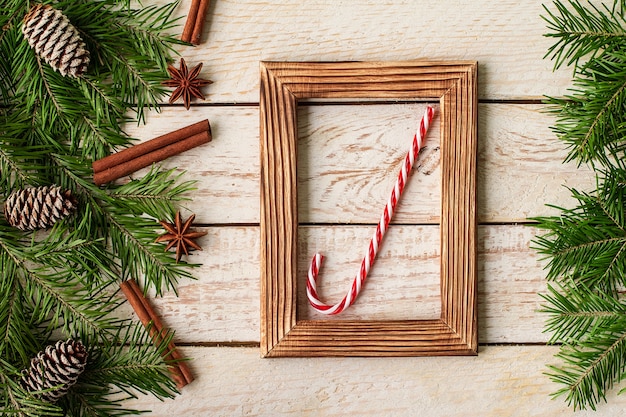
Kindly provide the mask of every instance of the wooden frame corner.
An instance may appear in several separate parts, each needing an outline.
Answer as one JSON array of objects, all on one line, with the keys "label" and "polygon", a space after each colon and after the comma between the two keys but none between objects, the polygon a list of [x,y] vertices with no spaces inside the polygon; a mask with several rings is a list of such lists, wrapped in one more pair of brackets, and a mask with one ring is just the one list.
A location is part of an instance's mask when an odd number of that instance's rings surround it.
[{"label": "wooden frame corner", "polygon": [[[263,357],[308,356],[398,356],[473,355],[477,353],[476,264],[476,203],[475,199],[477,122],[477,62],[404,61],[400,62],[352,62],[330,63],[292,62],[260,62],[261,241],[261,353]],[[441,318],[432,320],[297,320],[297,179],[296,175],[297,105],[300,99],[341,99],[362,99],[439,100],[441,135]]]}]

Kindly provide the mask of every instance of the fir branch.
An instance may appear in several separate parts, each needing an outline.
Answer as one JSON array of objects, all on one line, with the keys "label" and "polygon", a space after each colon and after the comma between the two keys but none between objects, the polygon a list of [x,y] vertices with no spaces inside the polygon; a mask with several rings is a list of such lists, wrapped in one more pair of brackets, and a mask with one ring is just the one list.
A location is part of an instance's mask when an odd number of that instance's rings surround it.
[{"label": "fir branch", "polygon": [[[66,9],[68,16],[71,16],[84,33],[90,49],[95,52],[102,66],[94,69],[94,73],[101,77],[105,75],[111,79],[111,95],[117,97],[137,112],[137,121],[143,121],[146,109],[158,109],[158,101],[166,91],[160,83],[167,78],[166,70],[170,55],[174,52],[172,45],[181,43],[175,37],[163,34],[173,27],[171,16],[179,2],[175,2],[159,6],[150,6],[139,10],[122,7],[103,7],[86,19],[82,12],[74,11],[70,4]],[[116,36],[112,37],[113,30]]]},{"label": "fir branch", "polygon": [[72,128],[70,150],[74,154],[82,154],[83,157],[97,159],[107,156],[109,149],[128,145],[130,138],[116,126],[110,125],[108,121],[102,121],[97,124],[94,119],[86,111]]},{"label": "fir branch", "polygon": [[35,186],[45,184],[45,173],[47,169],[42,162],[48,148],[42,146],[34,147],[29,147],[25,146],[24,140],[17,137],[15,133],[8,132],[12,125],[6,123],[4,132],[0,132],[0,189],[6,192],[18,188],[23,188],[26,186]]},{"label": "fir branch", "polygon": [[557,11],[554,12],[544,5],[544,9],[548,16],[542,16],[545,21],[550,32],[543,36],[556,39],[555,43],[550,47],[544,58],[548,57],[555,62],[555,70],[563,65],[572,66],[578,71],[580,59],[586,58],[591,61],[599,54],[605,51],[621,50],[626,40],[626,22],[622,14],[617,14],[604,5],[600,9],[591,3],[584,7],[578,0],[570,0],[566,3],[554,2]]},{"label": "fir branch", "polygon": [[595,410],[597,402],[606,401],[606,392],[612,388],[616,382],[620,382],[626,368],[626,332],[623,321],[616,325],[604,328],[602,333],[596,335],[588,340],[575,345],[564,345],[556,357],[565,363],[561,367],[550,367],[551,371],[548,375],[555,381],[565,386],[553,394],[554,396],[565,395],[567,401],[575,410],[589,407]]},{"label": "fir branch", "polygon": [[64,334],[73,335],[87,341],[97,342],[106,339],[118,326],[118,319],[112,316],[118,304],[99,297],[92,298],[92,294],[84,289],[76,288],[71,271],[50,272],[44,268],[32,270],[20,264],[20,271],[24,277],[24,286],[22,291],[27,294],[34,307],[32,315],[36,322],[43,323],[48,322],[49,329],[61,328]]},{"label": "fir branch", "polygon": [[153,166],[148,173],[141,178],[130,181],[123,185],[109,191],[114,200],[119,207],[126,210],[131,213],[146,214],[154,219],[169,220],[173,219],[176,210],[174,204],[183,200],[185,194],[194,189],[194,181],[180,182],[183,172],[173,177],[174,169],[167,171],[160,171]]},{"label": "fir branch", "polygon": [[566,98],[549,98],[547,102],[551,106],[547,109],[556,116],[556,123],[552,129],[570,150],[566,161],[576,160],[580,163],[591,163],[598,161],[605,166],[611,163],[613,154],[622,149],[626,135],[626,125],[620,122],[626,107],[626,49],[623,51],[603,54],[590,62],[574,79],[574,87]]},{"label": "fir branch", "polygon": [[[191,276],[185,264],[177,264],[172,256],[155,243],[157,219],[173,216],[176,204],[193,185],[155,167],[143,178],[122,185],[94,186],[89,162],[133,141],[122,130],[123,123],[142,119],[146,109],[156,108],[164,92],[161,81],[167,78],[166,67],[179,41],[166,33],[176,23],[171,17],[177,3],[137,9],[127,0],[61,0],[51,4],[67,16],[86,42],[92,59],[87,73],[77,79],[63,77],[38,58],[22,36],[20,26],[31,4],[20,0],[5,0],[0,3],[0,106],[0,166],[0,190],[5,197],[16,187],[57,184],[72,191],[79,201],[77,214],[61,221],[46,232],[20,232],[0,220],[0,407],[2,414],[47,416],[52,415],[115,416],[139,413],[122,407],[123,400],[138,393],[147,393],[162,398],[171,397],[175,391],[167,366],[161,356],[163,346],[152,347],[144,329],[116,317],[120,300],[112,287],[123,277],[143,279],[159,293],[174,286],[178,279]],[[19,383],[20,372],[46,344],[54,330],[65,336],[79,336],[91,349],[89,371],[64,399],[53,405],[44,403],[22,389]]]},{"label": "fir branch", "polygon": [[622,304],[615,296],[592,291],[581,284],[565,283],[559,287],[548,285],[548,294],[541,295],[547,303],[541,311],[550,315],[550,319],[547,321],[545,331],[553,333],[549,343],[564,343],[574,346],[584,342],[590,342],[606,329],[617,326],[626,329],[626,305]]},{"label": "fir branch", "polygon": [[83,216],[79,221],[75,230],[71,233],[67,233],[65,225],[60,222],[55,225],[45,240],[34,245],[30,252],[33,262],[60,270],[66,269],[71,270],[76,282],[94,295],[99,292],[96,287],[103,289],[115,282],[117,277],[110,263],[102,260],[115,258],[113,254],[108,251],[104,239],[83,239],[81,231],[91,219]]},{"label": "fir branch", "polygon": [[42,125],[52,127],[57,123],[69,128],[76,116],[82,112],[82,100],[76,100],[76,96],[68,93],[76,89],[76,81],[67,79],[56,72],[46,64],[42,63],[23,37],[18,37],[18,45],[11,45],[17,50],[12,63],[13,77],[16,81],[16,90],[20,100],[25,104],[28,112],[37,115],[41,120]]},{"label": "fir branch", "polygon": [[[143,120],[145,109],[158,108],[159,101],[166,91],[160,82],[167,78],[167,64],[173,51],[172,45],[181,42],[169,35],[163,35],[163,31],[172,29],[171,15],[178,3],[171,3],[160,6],[152,6],[139,10],[119,6],[118,2],[107,0],[98,2],[85,2],[65,1],[59,2],[54,6],[62,9],[84,36],[89,48],[94,56],[88,73],[78,80],[64,77],[39,60],[19,31],[19,25],[15,24],[10,27],[13,43],[5,46],[18,52],[11,56],[12,68],[11,78],[18,81],[13,90],[20,93],[30,112],[37,112],[43,125],[52,126],[60,122],[65,131],[76,130],[85,132],[89,130],[88,126],[73,127],[77,124],[81,125],[88,119],[95,120],[98,126],[103,125],[118,135],[108,135],[116,140],[110,143],[90,142],[83,150],[83,155],[96,159],[108,154],[115,146],[127,144],[130,140],[121,134],[120,124],[128,120],[127,110],[134,109],[138,120]],[[75,91],[81,91],[83,96],[77,96]],[[88,137],[82,137],[84,141],[89,141]]]},{"label": "fir branch", "polygon": [[552,333],[551,343],[563,343],[556,357],[562,364],[550,367],[550,378],[562,386],[554,395],[564,395],[568,403],[576,409],[595,408],[598,403],[606,400],[606,392],[626,376],[626,308],[619,291],[626,283],[626,165],[623,161],[626,151],[626,39],[625,0],[614,1],[612,7],[583,4],[575,0],[564,3],[555,2],[556,13],[548,12],[546,19],[550,32],[547,36],[557,39],[546,55],[555,61],[555,69],[565,65],[574,65],[574,87],[566,98],[549,98],[550,110],[557,118],[553,131],[571,149],[567,159],[590,164],[595,171],[597,180],[596,190],[590,194],[571,190],[576,205],[571,209],[556,207],[562,213],[558,216],[536,218],[538,227],[546,231],[545,235],[536,237],[533,242],[535,249],[549,260],[547,278],[559,284],[548,288],[548,294],[541,295],[546,302],[542,311],[550,315],[545,330]]},{"label": "fir branch", "polygon": [[[572,195],[580,205],[573,209],[560,208],[561,216],[533,218],[538,222],[536,227],[546,230],[547,233],[534,239],[534,248],[549,260],[547,278],[555,281],[572,280],[595,290],[613,293],[619,285],[626,285],[626,276],[622,273],[626,260],[626,233],[624,224],[616,221],[624,221],[623,209],[613,202],[572,190]],[[622,213],[618,218],[607,215],[621,209]]]},{"label": "fir branch", "polygon": [[122,398],[118,400],[108,387],[96,386],[87,386],[82,383],[80,391],[74,390],[65,395],[60,401],[64,410],[66,410],[66,415],[74,415],[84,417],[111,417],[143,414],[139,411],[122,408],[121,402],[127,398]]},{"label": "fir branch", "polygon": [[[158,65],[158,69],[162,71],[167,71],[170,54],[177,54],[172,45],[182,45],[184,43],[174,36],[164,34],[168,33],[178,25],[178,19],[173,19],[172,16],[175,10],[179,5],[181,1],[177,1],[161,6],[149,6],[142,9],[130,10],[128,16],[120,22],[124,28],[134,35],[132,38],[134,42],[143,53],[152,61]],[[155,48],[155,44],[162,46],[159,48]]]},{"label": "fir branch", "polygon": [[[179,278],[193,278],[187,267],[194,265],[179,263],[172,263],[172,254],[163,251],[163,246],[155,243],[155,229],[158,225],[156,215],[163,214],[165,218],[172,218],[174,211],[173,203],[183,200],[182,193],[191,190],[192,182],[176,184],[176,178],[171,178],[172,171],[160,172],[154,169],[141,179],[132,181],[125,185],[114,187],[108,193],[84,179],[85,170],[79,162],[67,157],[63,158],[56,156],[52,159],[59,164],[60,172],[64,178],[59,183],[67,186],[91,202],[90,207],[96,210],[89,212],[89,218],[102,226],[95,228],[76,226],[80,229],[90,234],[83,237],[94,239],[104,238],[119,261],[119,275],[121,279],[132,278],[145,281],[153,287],[159,296],[166,290],[174,290]],[[107,234],[101,234],[105,229]],[[110,269],[116,269],[111,264]]]},{"label": "fir branch", "polygon": [[156,223],[150,219],[142,219],[124,212],[106,213],[107,219],[110,226],[110,241],[113,249],[120,261],[121,276],[123,280],[133,277],[144,277],[145,282],[155,289],[157,295],[162,295],[165,290],[172,290],[176,292],[176,284],[180,278],[194,278],[187,268],[194,265],[182,263],[172,263],[172,253],[164,252],[163,246],[154,242],[155,238],[154,229]]},{"label": "fir branch", "polygon": [[33,331],[32,319],[28,316],[33,312],[24,296],[17,275],[14,264],[8,261],[6,253],[1,253],[0,258],[0,266],[4,273],[4,279],[0,281],[0,333],[2,337],[0,341],[0,357],[15,363],[26,363],[29,359],[32,352],[38,349],[37,336],[42,336]]},{"label": "fir branch", "polygon": [[1,401],[0,410],[4,415],[13,415],[21,417],[61,417],[65,416],[64,412],[58,405],[52,404],[36,398],[32,395],[24,391],[17,381],[21,375],[19,370],[6,361],[0,358],[0,386],[4,388],[0,396]]},{"label": "fir branch", "polygon": [[161,355],[170,339],[165,340],[157,346],[153,345],[146,330],[140,324],[127,322],[113,340],[115,342],[106,349],[98,348],[90,349],[88,366],[77,384],[68,395],[61,399],[64,408],[75,415],[100,417],[134,415],[140,412],[123,407],[123,401],[130,398],[136,398],[138,393],[145,394],[149,393],[161,399],[172,398],[176,391],[174,384],[170,376],[168,365],[164,363]]},{"label": "fir branch", "polygon": [[[173,333],[164,334],[158,343],[153,341],[149,334],[150,329],[146,329],[139,322],[133,322],[124,327],[116,337],[116,344],[109,349],[94,352],[90,368],[86,370],[82,383],[99,386],[109,382],[130,397],[136,398],[137,393],[150,393],[160,399],[171,398],[176,392],[175,384],[171,377],[169,363],[164,362],[163,358],[173,337]],[[149,382],[156,380],[162,382],[157,386]]]},{"label": "fir branch", "polygon": [[122,99],[116,97],[114,93],[102,80],[92,79],[88,75],[78,80],[78,86],[83,92],[83,94],[90,107],[91,111],[83,114],[92,114],[95,125],[108,124],[117,131],[120,131],[119,122],[124,120],[124,112],[127,107]]}]

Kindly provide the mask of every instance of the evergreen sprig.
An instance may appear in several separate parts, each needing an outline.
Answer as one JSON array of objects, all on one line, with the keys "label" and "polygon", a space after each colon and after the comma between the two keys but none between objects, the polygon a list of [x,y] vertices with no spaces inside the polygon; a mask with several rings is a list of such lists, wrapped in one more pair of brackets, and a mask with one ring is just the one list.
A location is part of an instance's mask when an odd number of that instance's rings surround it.
[{"label": "evergreen sprig", "polygon": [[571,279],[586,286],[607,292],[615,292],[621,286],[625,286],[624,266],[626,266],[626,237],[623,208],[611,201],[606,201],[600,196],[587,195],[572,189],[572,195],[579,205],[573,209],[558,208],[562,214],[557,217],[536,219],[548,233],[535,239],[536,249],[549,258],[547,278],[553,280]]},{"label": "evergreen sprig", "polygon": [[[77,78],[64,77],[38,57],[21,34],[22,20],[34,2],[21,0],[0,0],[0,201],[15,190],[27,187],[55,184],[71,191],[78,201],[77,214],[60,221],[47,231],[24,232],[11,227],[0,215],[0,414],[5,415],[32,416],[117,416],[140,413],[124,407],[124,400],[141,393],[163,398],[173,396],[175,389],[162,355],[170,338],[155,346],[143,326],[120,317],[118,307],[124,300],[119,295],[119,281],[133,278],[160,295],[165,291],[174,290],[179,279],[192,277],[187,264],[176,262],[173,255],[154,242],[160,228],[158,220],[172,220],[179,204],[193,187],[193,183],[182,179],[181,175],[155,166],[147,173],[126,183],[98,187],[92,182],[91,162],[133,142],[123,129],[125,122],[142,123],[146,111],[157,108],[164,91],[161,82],[168,77],[166,69],[178,40],[170,33],[177,22],[171,18],[178,2],[138,8],[128,0],[42,0],[64,13],[78,30],[91,54],[91,62],[86,73]],[[90,351],[87,369],[67,395],[54,404],[46,403],[22,388],[18,379],[33,357],[54,338],[79,338]]]},{"label": "evergreen sprig", "polygon": [[623,43],[626,39],[626,26],[623,17],[623,13],[626,2],[623,0],[615,1],[611,10],[605,5],[598,7],[590,3],[583,6],[578,0],[570,0],[566,2],[553,2],[555,12],[543,5],[547,16],[543,16],[549,31],[545,36],[556,39],[556,43],[551,46],[545,56],[553,60],[556,70],[564,65],[573,65],[576,72],[586,66],[580,60],[586,60],[590,63],[597,54],[606,51],[620,50]]},{"label": "evergreen sprig", "polygon": [[533,245],[547,260],[548,293],[542,295],[545,301],[543,312],[549,315],[545,330],[551,334],[550,342],[561,345],[556,357],[561,364],[549,366],[548,376],[562,386],[553,395],[563,396],[574,409],[596,408],[599,401],[606,401],[606,393],[626,378],[626,304],[621,292],[626,285],[626,83],[626,38],[625,1],[617,0],[611,5],[596,6],[574,0],[554,3],[554,13],[547,8],[545,18],[550,31],[546,36],[557,39],[546,55],[555,61],[555,68],[571,64],[574,69],[574,84],[568,95],[558,98],[548,98],[549,111],[556,116],[554,131],[570,150],[567,160],[588,164],[596,177],[596,189],[589,192],[571,190],[574,208],[555,207],[561,215],[535,218],[536,226],[544,230],[545,234],[534,239]]},{"label": "evergreen sprig", "polygon": [[564,342],[574,346],[586,341],[591,340],[610,329],[615,327],[626,329],[626,305],[614,297],[608,297],[603,293],[591,290],[583,284],[574,284],[570,281],[548,286],[548,294],[541,294],[547,303],[542,311],[551,315],[545,330],[552,333],[551,343]]},{"label": "evergreen sprig", "polygon": [[615,156],[623,156],[626,128],[621,117],[626,107],[626,20],[623,14],[616,12],[618,1],[610,9],[605,5],[598,7],[590,4],[584,5],[577,1],[570,0],[566,3],[554,2],[557,12],[553,12],[546,8],[549,33],[545,36],[557,39],[546,55],[555,60],[555,69],[565,65],[574,65],[574,86],[567,96],[549,99],[550,109],[557,119],[553,129],[559,138],[565,142],[571,150],[566,161],[573,160],[583,163],[609,165]]},{"label": "evergreen sprig", "polygon": [[617,50],[615,46],[612,52],[605,51],[581,68],[575,77],[573,90],[566,97],[549,99],[550,109],[557,119],[553,129],[557,136],[567,144],[570,150],[567,161],[574,160],[580,163],[600,164],[606,166],[611,164],[613,159],[623,157],[626,132],[626,125],[622,120],[622,115],[626,108],[626,50]]},{"label": "evergreen sprig", "polygon": [[560,366],[550,366],[549,376],[564,386],[554,393],[555,396],[565,395],[568,402],[576,409],[589,407],[595,409],[600,400],[606,401],[606,394],[623,375],[626,364],[626,305],[621,301],[604,293],[592,290],[581,284],[563,283],[560,287],[549,286],[549,293],[543,296],[548,304],[543,311],[551,316],[546,327],[546,331],[554,332],[551,341],[564,343],[556,356],[564,364]]}]

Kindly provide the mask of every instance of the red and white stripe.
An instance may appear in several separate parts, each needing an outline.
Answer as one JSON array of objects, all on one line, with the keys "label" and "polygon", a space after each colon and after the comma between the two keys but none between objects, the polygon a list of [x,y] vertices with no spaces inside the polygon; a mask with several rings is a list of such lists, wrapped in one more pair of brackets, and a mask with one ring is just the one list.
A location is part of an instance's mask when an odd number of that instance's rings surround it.
[{"label": "red and white stripe", "polygon": [[316,283],[323,258],[322,254],[316,253],[312,259],[308,274],[307,287],[307,296],[312,307],[319,313],[330,315],[339,314],[354,303],[373,264],[385,233],[388,227],[396,206],[401,196],[414,163],[418,155],[434,115],[434,108],[428,106],[421,120],[419,128],[414,137],[411,145],[390,196],[364,258],[361,263],[361,267],[348,292],[340,302],[332,306],[324,303],[319,299],[316,288]]}]

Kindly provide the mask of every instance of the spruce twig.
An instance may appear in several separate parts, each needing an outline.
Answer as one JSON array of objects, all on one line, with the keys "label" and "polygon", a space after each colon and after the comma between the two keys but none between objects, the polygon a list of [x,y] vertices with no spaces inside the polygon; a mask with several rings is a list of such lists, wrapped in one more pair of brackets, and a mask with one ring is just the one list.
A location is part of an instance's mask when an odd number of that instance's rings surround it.
[{"label": "spruce twig", "polygon": [[555,12],[544,5],[546,16],[542,17],[546,21],[549,32],[544,36],[556,39],[555,43],[549,48],[544,58],[548,57],[554,61],[555,70],[565,65],[574,66],[575,72],[585,67],[580,60],[587,60],[591,62],[599,53],[620,49],[626,39],[626,22],[621,14],[615,13],[615,6],[611,10],[605,5],[598,7],[590,3],[584,6],[577,0],[569,0],[565,2],[554,2]]},{"label": "spruce twig", "polygon": [[607,297],[582,285],[577,285],[570,283],[564,283],[558,286],[548,285],[548,294],[541,295],[547,303],[543,307],[542,312],[550,314],[550,318],[546,325],[546,331],[552,333],[550,343],[566,343],[577,346],[581,341],[592,340],[607,329],[617,326],[626,329],[626,305],[612,297]]},{"label": "spruce twig", "polygon": [[626,154],[626,40],[625,1],[615,0],[611,7],[604,5],[598,7],[575,0],[554,3],[556,11],[547,9],[548,36],[557,40],[546,55],[555,61],[555,68],[570,64],[574,70],[574,87],[566,97],[548,99],[549,109],[556,117],[554,131],[570,150],[566,160],[589,164],[595,171],[597,188],[591,192],[571,191],[575,208],[556,207],[561,215],[533,219],[546,234],[534,238],[534,248],[547,259],[547,278],[555,283],[548,286],[543,312],[549,315],[545,330],[551,334],[550,342],[561,344],[556,357],[561,363],[549,366],[549,377],[561,386],[553,395],[563,396],[574,409],[596,408],[598,403],[606,400],[606,394],[626,376],[626,308],[621,291],[626,285],[626,165],[623,161]]},{"label": "spruce twig", "polygon": [[537,250],[549,259],[547,278],[551,280],[571,280],[602,291],[614,292],[626,283],[626,277],[623,273],[623,267],[626,261],[626,234],[623,222],[623,209],[619,216],[610,215],[616,210],[600,197],[589,195],[572,190],[572,195],[579,205],[574,209],[561,209],[561,215],[556,217],[535,218],[539,227],[547,231],[545,235],[537,237],[534,242]]},{"label": "spruce twig", "polygon": [[550,286],[548,295],[543,295],[548,304],[542,310],[551,315],[545,330],[553,333],[551,343],[562,343],[563,345],[556,357],[564,363],[560,366],[550,366],[548,374],[552,380],[565,385],[553,395],[565,395],[567,402],[576,409],[589,407],[594,409],[600,400],[606,401],[606,394],[613,386],[615,382],[620,380],[626,368],[626,305],[615,298],[592,290],[584,286],[570,283],[557,288]]}]

